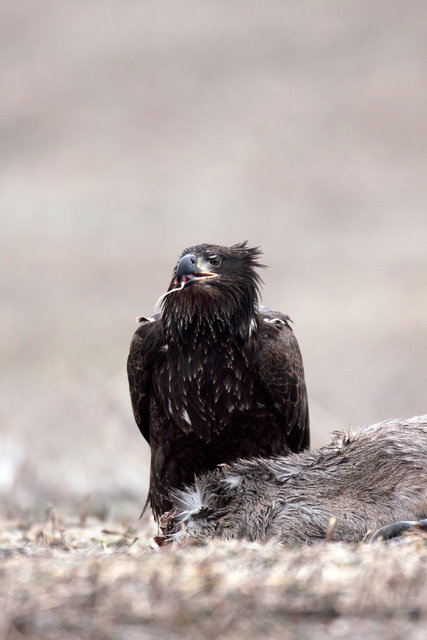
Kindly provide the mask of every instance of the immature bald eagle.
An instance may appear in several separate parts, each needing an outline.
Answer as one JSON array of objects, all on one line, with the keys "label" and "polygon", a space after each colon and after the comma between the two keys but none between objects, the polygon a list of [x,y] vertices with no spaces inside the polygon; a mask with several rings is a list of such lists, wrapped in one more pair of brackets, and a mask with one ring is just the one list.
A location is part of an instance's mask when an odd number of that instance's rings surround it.
[{"label": "immature bald eagle", "polygon": [[131,399],[136,422],[151,449],[151,464],[149,501],[156,519],[171,507],[169,491],[193,482],[195,475],[236,459],[296,452],[309,447],[309,414],[301,355],[287,316],[257,305],[260,277],[256,270],[261,252],[258,248],[248,248],[246,242],[229,247],[205,244],[190,247],[183,252],[174,271],[168,292],[161,297],[162,312],[148,319],[143,318],[132,340],[128,362],[128,371]]}]

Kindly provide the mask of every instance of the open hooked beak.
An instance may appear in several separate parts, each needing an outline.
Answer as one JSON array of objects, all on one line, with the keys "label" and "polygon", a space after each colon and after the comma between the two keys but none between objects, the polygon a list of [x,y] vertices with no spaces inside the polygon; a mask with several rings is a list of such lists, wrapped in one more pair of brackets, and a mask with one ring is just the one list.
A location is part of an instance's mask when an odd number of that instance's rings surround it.
[{"label": "open hooked beak", "polygon": [[194,283],[203,279],[208,279],[217,277],[217,274],[207,271],[203,260],[198,260],[194,254],[187,254],[181,258],[178,264],[176,272],[176,277],[173,284],[177,286],[182,284],[185,286]]},{"label": "open hooked beak", "polygon": [[210,279],[218,278],[220,275],[206,270],[206,265],[203,260],[199,259],[193,254],[187,254],[182,257],[179,262],[176,271],[176,275],[173,283],[174,287],[162,295],[157,302],[156,306],[159,306],[167,295],[180,291],[186,287]]}]

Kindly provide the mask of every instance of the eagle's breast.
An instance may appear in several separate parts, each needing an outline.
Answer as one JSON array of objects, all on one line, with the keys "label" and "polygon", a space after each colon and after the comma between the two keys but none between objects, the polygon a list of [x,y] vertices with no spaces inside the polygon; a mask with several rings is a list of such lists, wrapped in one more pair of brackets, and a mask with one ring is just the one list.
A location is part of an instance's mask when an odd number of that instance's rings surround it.
[{"label": "eagle's breast", "polygon": [[247,347],[238,346],[230,341],[225,344],[214,344],[210,341],[201,341],[194,345],[180,345],[170,344],[161,350],[161,355],[156,364],[157,371],[153,377],[155,388],[155,394],[169,420],[185,433],[194,432],[208,441],[212,432],[226,429],[233,414],[247,411],[251,408],[251,404],[255,382],[253,346]]}]

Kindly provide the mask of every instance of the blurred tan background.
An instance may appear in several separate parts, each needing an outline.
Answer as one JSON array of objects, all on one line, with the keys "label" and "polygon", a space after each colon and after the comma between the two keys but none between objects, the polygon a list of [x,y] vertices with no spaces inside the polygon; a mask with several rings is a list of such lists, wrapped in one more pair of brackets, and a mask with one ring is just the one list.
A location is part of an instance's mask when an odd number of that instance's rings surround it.
[{"label": "blurred tan background", "polygon": [[124,366],[137,315],[153,313],[155,301],[167,286],[174,263],[183,247],[200,242],[232,243],[246,239],[265,250],[263,302],[291,315],[304,357],[315,446],[327,442],[331,430],[426,412],[427,305],[426,120],[427,95],[426,4],[420,1],[254,1],[81,1],[43,0],[35,3],[1,0],[0,112],[1,319],[0,500],[4,512],[80,503],[88,491],[98,509],[117,517],[137,517],[148,484],[148,450],[132,418]]}]

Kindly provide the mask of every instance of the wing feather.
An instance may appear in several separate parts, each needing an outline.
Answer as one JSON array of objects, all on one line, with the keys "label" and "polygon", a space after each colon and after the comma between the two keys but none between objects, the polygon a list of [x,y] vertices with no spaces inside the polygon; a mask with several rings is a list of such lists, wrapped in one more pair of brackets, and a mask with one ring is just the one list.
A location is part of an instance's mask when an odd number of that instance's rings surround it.
[{"label": "wing feather", "polygon": [[266,307],[259,307],[259,314],[261,344],[259,373],[261,382],[282,422],[289,441],[289,446],[294,452],[309,447],[310,442],[309,429],[309,416],[307,395],[302,358],[296,338],[290,325],[290,318],[282,313],[274,311]]},{"label": "wing feather", "polygon": [[160,341],[161,329],[161,325],[159,319],[159,313],[155,316],[149,319],[143,318],[139,318],[140,324],[133,337],[127,362],[127,370],[131,400],[134,416],[137,424],[146,441],[150,444],[150,400],[151,372],[153,360]]}]

